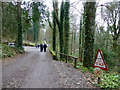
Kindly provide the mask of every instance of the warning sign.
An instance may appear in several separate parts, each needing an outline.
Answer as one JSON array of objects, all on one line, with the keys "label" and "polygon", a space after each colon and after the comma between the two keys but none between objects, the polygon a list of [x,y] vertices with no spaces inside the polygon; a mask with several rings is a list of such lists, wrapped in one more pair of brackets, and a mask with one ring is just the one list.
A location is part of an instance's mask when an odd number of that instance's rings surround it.
[{"label": "warning sign", "polygon": [[102,55],[102,53],[99,48],[98,50],[94,64],[93,68],[94,67],[97,67],[103,70],[106,70],[107,72],[108,69],[104,59]]}]

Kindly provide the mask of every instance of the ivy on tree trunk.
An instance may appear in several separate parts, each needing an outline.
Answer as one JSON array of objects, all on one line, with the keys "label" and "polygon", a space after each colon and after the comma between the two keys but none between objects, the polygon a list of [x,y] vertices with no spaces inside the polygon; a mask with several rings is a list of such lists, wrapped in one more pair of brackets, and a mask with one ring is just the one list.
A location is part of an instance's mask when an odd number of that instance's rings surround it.
[{"label": "ivy on tree trunk", "polygon": [[94,46],[94,37],[95,23],[95,14],[96,10],[95,6],[96,2],[86,2],[84,8],[84,22],[85,36],[84,51],[84,59],[83,64],[84,66],[89,68],[90,67],[92,66],[93,60]]},{"label": "ivy on tree trunk", "polygon": [[70,29],[69,20],[69,16],[70,2],[68,0],[66,3],[65,1],[64,10],[65,8],[64,15],[64,52],[65,54],[69,54],[69,43]]},{"label": "ivy on tree trunk", "polygon": [[22,48],[22,29],[21,16],[21,5],[20,7],[21,3],[22,2],[17,2],[17,14],[18,18],[17,16],[18,26],[18,31],[17,36],[16,47],[21,48]]}]

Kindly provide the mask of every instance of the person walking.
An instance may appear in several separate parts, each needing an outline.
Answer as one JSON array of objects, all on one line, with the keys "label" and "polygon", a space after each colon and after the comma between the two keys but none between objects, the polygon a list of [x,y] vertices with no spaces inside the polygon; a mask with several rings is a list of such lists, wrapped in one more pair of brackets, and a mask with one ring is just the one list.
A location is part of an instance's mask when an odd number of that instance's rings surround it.
[{"label": "person walking", "polygon": [[40,46],[40,50],[42,53],[43,49],[43,44],[41,42]]},{"label": "person walking", "polygon": [[35,46],[37,49],[38,45],[38,44],[36,44]]},{"label": "person walking", "polygon": [[46,52],[47,45],[46,44],[45,42],[43,48],[44,48],[44,52]]}]

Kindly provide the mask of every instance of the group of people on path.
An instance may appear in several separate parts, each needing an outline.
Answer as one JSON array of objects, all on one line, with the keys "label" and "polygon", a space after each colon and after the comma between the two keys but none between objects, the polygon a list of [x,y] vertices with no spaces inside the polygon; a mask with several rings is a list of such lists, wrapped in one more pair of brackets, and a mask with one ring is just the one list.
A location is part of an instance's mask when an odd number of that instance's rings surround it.
[{"label": "group of people on path", "polygon": [[46,52],[47,44],[45,43],[41,43],[40,45],[38,44],[35,45],[37,49],[38,48],[40,47],[40,51],[43,52],[43,49],[45,53]]}]

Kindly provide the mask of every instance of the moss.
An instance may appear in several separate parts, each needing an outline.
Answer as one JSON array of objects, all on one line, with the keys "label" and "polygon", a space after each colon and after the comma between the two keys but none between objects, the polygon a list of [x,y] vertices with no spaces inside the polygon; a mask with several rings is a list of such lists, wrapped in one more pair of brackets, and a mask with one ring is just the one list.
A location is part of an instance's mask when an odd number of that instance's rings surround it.
[{"label": "moss", "polygon": [[56,55],[54,51],[49,47],[48,46],[49,50],[54,57]]}]

